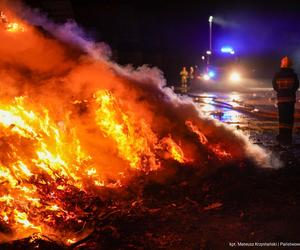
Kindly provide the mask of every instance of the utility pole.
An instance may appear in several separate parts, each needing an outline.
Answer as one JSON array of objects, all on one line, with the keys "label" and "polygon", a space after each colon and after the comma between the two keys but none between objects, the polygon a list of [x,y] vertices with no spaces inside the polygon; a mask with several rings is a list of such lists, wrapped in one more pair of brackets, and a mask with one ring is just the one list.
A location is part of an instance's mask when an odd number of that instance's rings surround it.
[{"label": "utility pole", "polygon": [[213,16],[210,16],[208,20],[209,22],[209,50],[207,52],[207,65],[211,64],[210,63],[210,58],[212,54],[212,30]]}]

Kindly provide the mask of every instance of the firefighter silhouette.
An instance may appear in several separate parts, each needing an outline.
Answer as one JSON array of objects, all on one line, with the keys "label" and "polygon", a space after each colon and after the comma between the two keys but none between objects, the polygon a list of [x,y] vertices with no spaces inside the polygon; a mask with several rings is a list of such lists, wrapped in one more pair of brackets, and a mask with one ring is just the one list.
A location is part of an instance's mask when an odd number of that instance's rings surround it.
[{"label": "firefighter silhouette", "polygon": [[297,75],[292,68],[292,61],[286,56],[281,59],[281,67],[280,71],[276,73],[273,79],[272,84],[274,89],[277,93],[278,114],[279,126],[279,133],[277,137],[278,142],[282,145],[292,145],[292,135],[294,120],[294,114],[296,98],[296,92],[299,87],[299,81]]},{"label": "firefighter silhouette", "polygon": [[188,72],[186,69],[186,67],[184,66],[181,71],[180,73],[181,79],[181,89],[182,93],[187,93],[187,86],[189,73]]},{"label": "firefighter silhouette", "polygon": [[191,86],[194,80],[195,72],[194,67],[190,67],[189,74],[189,82],[188,80],[189,86]]}]

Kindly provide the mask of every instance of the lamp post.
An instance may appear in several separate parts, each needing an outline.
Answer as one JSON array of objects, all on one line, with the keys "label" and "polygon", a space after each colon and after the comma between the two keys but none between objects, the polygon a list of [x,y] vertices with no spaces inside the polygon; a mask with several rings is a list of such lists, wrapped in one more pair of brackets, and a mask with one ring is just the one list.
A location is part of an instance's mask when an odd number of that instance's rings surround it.
[{"label": "lamp post", "polygon": [[212,51],[212,28],[213,16],[210,16],[208,20],[209,22],[209,50]]},{"label": "lamp post", "polygon": [[209,22],[209,51],[207,52],[210,52],[206,54],[208,55],[207,58],[207,65],[209,65],[210,61],[211,53],[212,55],[212,28],[213,16],[210,16],[208,20]]}]

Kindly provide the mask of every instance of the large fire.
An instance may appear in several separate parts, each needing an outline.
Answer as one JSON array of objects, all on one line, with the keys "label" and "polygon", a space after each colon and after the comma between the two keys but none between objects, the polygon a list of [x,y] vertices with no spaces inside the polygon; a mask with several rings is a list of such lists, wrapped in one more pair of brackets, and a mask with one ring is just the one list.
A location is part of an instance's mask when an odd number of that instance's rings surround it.
[{"label": "large fire", "polygon": [[[16,237],[25,236],[34,233],[46,234],[51,226],[59,220],[67,221],[75,219],[80,224],[78,216],[84,212],[70,210],[65,202],[66,194],[72,190],[87,191],[92,186],[105,186],[105,182],[100,177],[93,165],[91,156],[82,148],[74,127],[68,117],[60,121],[52,120],[48,110],[42,106],[30,104],[28,98],[18,97],[11,103],[0,103],[1,149],[0,157],[1,163],[0,172],[1,190],[0,205],[1,209],[0,218],[3,224],[15,233]],[[155,170],[159,168],[163,159],[171,158],[180,163],[187,161],[181,148],[170,136],[165,137],[160,140],[144,121],[134,120],[134,113],[130,117],[122,111],[121,107],[111,93],[107,91],[100,91],[95,94],[95,102],[98,106],[95,115],[95,121],[102,131],[115,142],[120,157],[127,161],[132,168],[146,171]]]},{"label": "large fire", "polygon": [[[83,196],[96,196],[101,188],[120,188],[128,183],[132,174],[144,174],[164,168],[165,164],[172,164],[182,167],[192,166],[203,167],[209,159],[213,157],[221,162],[231,161],[238,154],[233,148],[212,138],[211,130],[206,134],[206,125],[200,125],[196,110],[193,114],[177,112],[178,105],[170,107],[168,98],[158,87],[153,87],[159,96],[147,85],[134,85],[130,80],[125,81],[114,72],[107,63],[99,62],[82,52],[80,57],[74,55],[67,57],[70,48],[44,37],[35,30],[18,23],[8,21],[5,15],[1,12],[0,21],[5,27],[0,32],[1,38],[0,53],[4,54],[8,51],[18,59],[10,62],[10,55],[2,57],[0,65],[4,69],[1,81],[1,86],[7,86],[11,93],[1,94],[0,103],[0,229],[0,241],[5,241],[30,236],[58,239],[68,246],[81,238],[74,233],[86,227],[86,218],[90,211],[84,201]],[[48,59],[44,60],[44,51],[39,52],[42,46],[51,48]],[[17,42],[21,48],[10,48],[10,42]],[[144,91],[149,91],[147,100],[139,94]],[[180,113],[175,119],[171,113]],[[105,82],[113,82],[113,88]],[[20,79],[25,82],[18,86]],[[8,35],[11,31],[16,33]],[[23,56],[28,52],[29,56]]]}]

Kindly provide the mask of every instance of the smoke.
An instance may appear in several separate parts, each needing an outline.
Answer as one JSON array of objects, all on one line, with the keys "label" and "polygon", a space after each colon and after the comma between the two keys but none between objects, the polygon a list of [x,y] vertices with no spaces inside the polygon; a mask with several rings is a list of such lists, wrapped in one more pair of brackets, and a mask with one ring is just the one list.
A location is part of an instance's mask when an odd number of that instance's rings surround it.
[{"label": "smoke", "polygon": [[111,51],[109,46],[104,43],[96,43],[90,38],[86,36],[84,32],[73,20],[69,20],[69,21],[62,25],[57,25],[49,21],[46,16],[42,14],[37,10],[33,10],[26,8],[22,8],[21,14],[23,19],[27,20],[30,24],[36,26],[41,27],[45,30],[51,34],[57,39],[69,45],[77,47],[83,51],[87,53],[94,58],[98,60],[102,58],[106,59],[111,56]]},{"label": "smoke", "polygon": [[235,22],[231,21],[228,20],[219,16],[214,16],[213,22],[223,27],[228,28],[238,28],[239,26],[239,24]]},{"label": "smoke", "polygon": [[[191,120],[208,139],[211,143],[221,145],[237,159],[251,158],[261,166],[271,166],[269,154],[264,150],[251,144],[246,136],[236,132],[220,123],[203,116],[192,101],[186,98],[180,98],[169,89],[164,87],[166,82],[160,69],[143,66],[136,69],[129,67],[122,67],[109,60],[110,50],[108,46],[102,43],[96,43],[84,36],[84,32],[72,21],[62,25],[58,25],[50,21],[43,15],[36,10],[32,10],[18,3],[13,8],[16,14],[11,17],[16,20],[21,16],[27,23],[26,32],[10,35],[1,28],[0,35],[1,42],[0,53],[0,63],[1,69],[0,76],[2,87],[1,96],[5,98],[25,95],[51,109],[56,119],[60,120],[66,109],[75,110],[71,103],[75,100],[90,100],[98,90],[108,90],[120,100],[126,109],[134,114],[135,119],[145,121],[160,138],[171,134],[173,138],[180,142],[188,155],[195,158],[194,165],[202,165],[201,161],[205,159],[205,153],[198,151],[203,147],[198,145],[185,124],[186,120]],[[115,148],[114,144],[110,142],[91,124],[89,114],[76,115],[73,111],[73,118],[78,129],[79,133],[83,144],[101,166],[107,166],[107,173],[119,172],[121,164],[120,160],[112,154],[99,154],[100,150],[106,151],[107,148]],[[217,17],[214,21],[227,25],[236,25]],[[6,2],[1,8],[7,10]],[[117,169],[115,172],[110,169]]]}]

